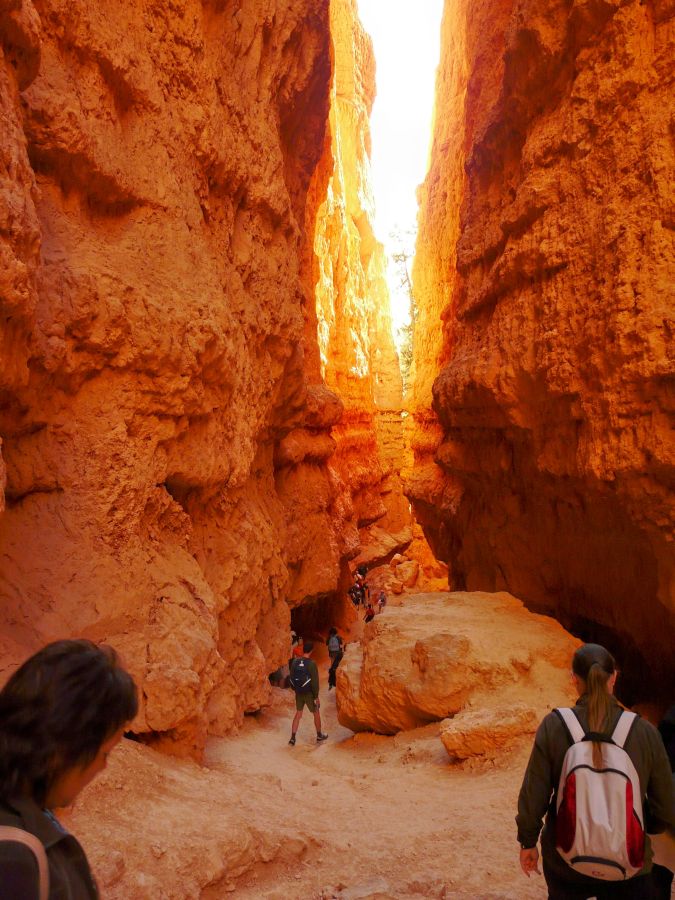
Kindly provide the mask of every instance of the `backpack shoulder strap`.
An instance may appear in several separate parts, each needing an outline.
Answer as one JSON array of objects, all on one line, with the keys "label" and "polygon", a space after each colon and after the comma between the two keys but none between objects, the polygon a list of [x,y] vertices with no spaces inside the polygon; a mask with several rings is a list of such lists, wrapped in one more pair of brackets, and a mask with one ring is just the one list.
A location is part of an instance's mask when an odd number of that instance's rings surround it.
[{"label": "backpack shoulder strap", "polygon": [[578,743],[584,740],[585,733],[579,721],[571,708],[556,708],[555,711],[563,723],[573,744]]},{"label": "backpack shoulder strap", "polygon": [[636,713],[624,710],[620,716],[612,734],[612,742],[622,749],[634,724],[638,717]]},{"label": "backpack shoulder strap", "polygon": [[39,894],[40,900],[48,900],[49,890],[49,870],[46,852],[42,843],[36,836],[31,833],[19,828],[10,826],[0,826],[0,841],[10,841],[22,844],[28,847],[35,854],[39,875]]}]

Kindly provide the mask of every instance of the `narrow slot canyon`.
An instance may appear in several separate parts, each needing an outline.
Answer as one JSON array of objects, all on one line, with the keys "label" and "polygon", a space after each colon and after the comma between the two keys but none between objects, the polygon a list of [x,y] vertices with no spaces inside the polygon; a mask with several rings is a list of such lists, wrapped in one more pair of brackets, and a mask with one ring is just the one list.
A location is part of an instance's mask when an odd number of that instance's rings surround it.
[{"label": "narrow slot canyon", "polygon": [[[550,708],[573,703],[569,661],[581,640],[604,644],[618,660],[617,698],[655,723],[675,701],[675,553],[673,139],[669,100],[673,90],[675,6],[665,0],[444,2],[432,125],[427,173],[417,191],[417,234],[410,274],[411,347],[398,346],[386,236],[378,232],[371,166],[371,115],[379,86],[376,54],[355,0],[116,0],[109,10],[85,0],[0,0],[0,671],[4,683],[21,662],[48,642],[77,636],[115,647],[138,686],[140,708],[106,770],[62,818],[82,842],[105,899],[142,900],[442,898],[537,900],[546,888],[518,871],[514,805],[536,727]],[[295,699],[273,677],[289,663],[291,630],[316,644],[326,745],[314,748],[306,711],[297,747],[286,747]],[[369,624],[348,594],[358,570],[386,604]],[[347,639],[335,691],[327,692],[329,627]]]}]

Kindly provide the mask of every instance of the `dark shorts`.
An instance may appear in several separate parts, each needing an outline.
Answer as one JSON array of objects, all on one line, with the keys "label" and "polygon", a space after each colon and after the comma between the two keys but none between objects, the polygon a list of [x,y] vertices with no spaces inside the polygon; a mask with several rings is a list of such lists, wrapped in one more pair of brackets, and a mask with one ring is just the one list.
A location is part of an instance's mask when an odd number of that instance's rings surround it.
[{"label": "dark shorts", "polygon": [[560,880],[544,866],[544,873],[547,883],[549,900],[588,900],[592,898],[599,900],[659,900],[658,890],[654,882],[651,874],[633,877],[622,882],[601,882],[595,887],[580,886]]},{"label": "dark shorts", "polygon": [[295,698],[296,702],[296,711],[302,711],[305,705],[313,714],[316,710],[315,697],[310,693],[305,693],[301,694],[296,694]]}]

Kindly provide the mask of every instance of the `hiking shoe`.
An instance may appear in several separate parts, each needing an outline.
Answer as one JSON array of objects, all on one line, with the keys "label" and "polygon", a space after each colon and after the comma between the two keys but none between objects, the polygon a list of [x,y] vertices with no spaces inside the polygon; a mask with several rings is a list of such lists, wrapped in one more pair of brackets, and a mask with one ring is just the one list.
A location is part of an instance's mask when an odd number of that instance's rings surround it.
[{"label": "hiking shoe", "polygon": [[296,738],[295,734],[292,734],[290,739],[288,743],[293,746],[296,744]]},{"label": "hiking shoe", "polygon": [[316,739],[318,744],[328,738],[328,735],[324,733],[320,732],[319,732]]}]

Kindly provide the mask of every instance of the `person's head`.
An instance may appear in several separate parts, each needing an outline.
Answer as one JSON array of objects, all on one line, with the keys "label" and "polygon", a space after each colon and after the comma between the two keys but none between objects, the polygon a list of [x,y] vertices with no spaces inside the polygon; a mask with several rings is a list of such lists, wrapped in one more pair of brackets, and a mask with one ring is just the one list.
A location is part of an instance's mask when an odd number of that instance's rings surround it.
[{"label": "person's head", "polygon": [[334,626],[332,626],[329,630],[329,637],[331,637],[337,635],[337,628]]},{"label": "person's head", "polygon": [[573,656],[572,665],[572,671],[580,694],[590,693],[591,689],[601,689],[606,693],[612,693],[617,674],[615,661],[609,650],[598,644],[588,643],[579,647]]},{"label": "person's head", "polygon": [[303,655],[308,656],[310,655],[314,648],[314,643],[310,640],[305,640],[303,644]]},{"label": "person's head", "polygon": [[[617,675],[615,659],[602,645],[587,643],[578,648],[574,655],[572,662],[573,677],[579,696],[586,694],[588,699],[588,723],[590,732],[603,733],[609,726],[608,718],[611,707],[610,696],[613,692]],[[594,742],[593,749],[594,765],[599,766],[602,761],[602,748],[600,742]]]},{"label": "person's head", "polygon": [[0,798],[29,797],[39,804],[51,808],[71,804],[79,792],[105,767],[107,755],[121,737],[124,728],[136,715],[138,706],[136,688],[132,678],[120,665],[115,651],[109,646],[98,646],[87,640],[62,640],[50,644],[31,657],[14,673],[0,692]]}]

